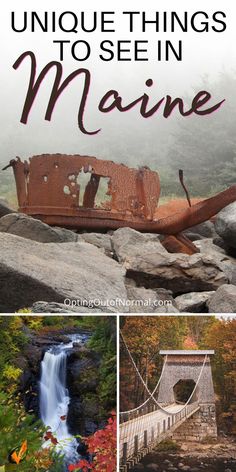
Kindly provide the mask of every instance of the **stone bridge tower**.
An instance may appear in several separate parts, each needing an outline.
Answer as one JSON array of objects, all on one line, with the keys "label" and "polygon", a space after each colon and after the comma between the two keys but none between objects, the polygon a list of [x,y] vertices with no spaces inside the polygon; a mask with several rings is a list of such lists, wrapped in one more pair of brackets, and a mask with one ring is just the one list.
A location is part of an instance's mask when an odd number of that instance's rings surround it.
[{"label": "stone bridge tower", "polygon": [[190,401],[191,403],[198,402],[200,409],[173,434],[173,439],[182,440],[197,441],[202,439],[207,436],[217,438],[217,430],[215,408],[215,399],[210,360],[210,356],[215,354],[213,350],[172,350],[170,351],[160,351],[160,354],[166,357],[166,364],[160,384],[159,389],[158,402],[162,404],[167,404],[176,403],[176,398],[175,389],[181,381],[187,383],[192,381],[193,386],[197,384],[195,391]]}]

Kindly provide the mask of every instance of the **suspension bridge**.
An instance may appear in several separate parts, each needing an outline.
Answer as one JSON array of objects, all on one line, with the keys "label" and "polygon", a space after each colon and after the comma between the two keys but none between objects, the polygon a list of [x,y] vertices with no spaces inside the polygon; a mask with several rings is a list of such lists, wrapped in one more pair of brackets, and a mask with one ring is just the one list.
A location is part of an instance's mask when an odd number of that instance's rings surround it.
[{"label": "suspension bridge", "polygon": [[[143,378],[123,337],[122,338],[123,344],[138,378],[145,393],[146,398],[141,404],[134,408],[120,413],[119,447],[120,453],[120,472],[127,472],[162,441],[168,438],[189,441],[198,441],[206,437],[217,437],[214,392],[210,360],[210,356],[215,355],[213,350],[173,350],[159,351],[164,360],[161,373],[155,388],[151,391]],[[174,388],[181,381],[193,381],[194,387],[186,402],[182,404],[176,400]]]}]

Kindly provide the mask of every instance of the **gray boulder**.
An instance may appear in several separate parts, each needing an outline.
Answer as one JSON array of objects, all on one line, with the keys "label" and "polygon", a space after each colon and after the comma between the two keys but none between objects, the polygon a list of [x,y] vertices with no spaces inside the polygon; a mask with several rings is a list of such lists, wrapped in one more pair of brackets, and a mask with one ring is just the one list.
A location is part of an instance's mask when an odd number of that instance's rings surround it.
[{"label": "gray boulder", "polygon": [[158,239],[145,239],[145,235],[129,228],[121,228],[114,232],[112,240],[114,249],[117,257],[127,271],[127,276],[137,281],[137,285],[152,289],[161,287],[170,290],[177,295],[183,293],[201,291],[214,291],[221,285],[230,282],[231,272],[231,268],[230,264],[226,267],[225,262],[226,256],[218,251],[214,256],[206,254],[195,254],[191,256],[184,254],[171,254],[167,252]]},{"label": "gray boulder", "polygon": [[83,240],[88,243],[95,245],[96,247],[104,249],[106,255],[111,256],[113,255],[112,240],[112,238],[110,234],[96,233],[81,233],[80,236],[81,240]]},{"label": "gray boulder", "polygon": [[115,231],[114,232],[112,236],[112,241],[113,249],[115,253],[119,252],[119,251],[121,247],[125,248],[127,246],[131,246],[131,245],[135,246],[139,244],[145,244],[148,242],[153,241],[159,243],[160,243],[159,236],[158,234],[148,233],[142,233],[132,229],[128,227],[124,227],[126,228],[121,228]]},{"label": "gray boulder", "polygon": [[[80,305],[108,312],[122,311],[117,308],[116,299],[123,299],[127,296],[124,282],[125,270],[115,261],[105,255],[101,250],[90,244],[83,242],[58,244],[54,243],[44,244],[29,240],[5,233],[0,233],[0,244],[1,248],[0,259],[0,312],[13,312],[24,307],[29,307],[39,300],[50,302],[64,303],[65,300],[74,300],[75,306]],[[107,299],[111,303],[107,307]]]},{"label": "gray boulder", "polygon": [[176,308],[176,304],[174,298],[170,294],[170,292],[164,289],[159,289],[153,290],[142,287],[137,287],[127,286],[128,304],[130,313],[177,313],[180,311]]},{"label": "gray boulder", "polygon": [[194,242],[196,246],[200,251],[200,253],[212,256],[213,257],[217,257],[219,254],[226,255],[226,251],[221,247],[213,243],[215,242],[210,238],[205,238]]},{"label": "gray boulder", "polygon": [[228,245],[234,247],[232,248],[236,248],[236,202],[234,202],[226,207],[218,213],[218,214],[215,221],[215,229],[218,234]]},{"label": "gray boulder", "polygon": [[216,244],[214,244],[214,240],[210,239],[203,239],[200,241],[195,241],[195,244],[200,251],[200,253],[213,258],[220,262],[221,267],[224,272],[227,276],[231,284],[236,285],[236,260],[230,252],[231,251],[226,251],[226,248],[221,247]]},{"label": "gray boulder", "polygon": [[55,242],[74,242],[78,240],[78,235],[72,231],[62,228],[53,228],[39,220],[33,218],[27,215],[19,213],[12,213],[4,216],[0,219],[0,232],[12,234],[28,239],[44,243]]},{"label": "gray boulder", "polygon": [[210,221],[206,221],[198,225],[192,226],[194,227],[189,228],[185,231],[184,232],[191,240],[195,240],[205,238],[213,238],[216,236],[216,232],[214,227],[214,223]]},{"label": "gray boulder", "polygon": [[226,249],[215,244],[214,245],[214,240],[210,239],[202,239],[204,240],[194,242],[199,249],[201,253],[210,256],[219,260],[219,254],[221,254],[220,259],[221,257],[221,266],[223,270],[228,277],[231,284],[236,285],[236,258],[229,254],[229,253]]},{"label": "gray boulder", "polygon": [[211,297],[212,297],[215,292],[213,291],[209,291],[207,292],[191,292],[178,296],[175,298],[175,302],[177,307],[180,312],[199,313],[206,312],[206,304],[210,298]]},{"label": "gray boulder", "polygon": [[[89,308],[82,306],[73,306],[60,303],[50,302],[39,301],[34,303],[30,309],[31,313],[58,313],[56,314],[63,313],[90,313],[94,310],[93,308]],[[97,309],[96,308],[96,313],[101,312],[101,310]]]},{"label": "gray boulder", "polygon": [[210,313],[236,313],[236,286],[231,284],[229,285],[222,285],[209,300],[207,303],[208,308]]}]

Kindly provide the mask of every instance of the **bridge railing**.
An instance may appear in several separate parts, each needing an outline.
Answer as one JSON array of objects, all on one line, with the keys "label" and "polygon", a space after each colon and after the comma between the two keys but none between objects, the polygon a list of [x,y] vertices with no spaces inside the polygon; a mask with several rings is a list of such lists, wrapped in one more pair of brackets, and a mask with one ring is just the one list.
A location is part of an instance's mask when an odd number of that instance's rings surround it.
[{"label": "bridge railing", "polygon": [[138,415],[137,411],[130,414],[129,419],[127,419],[123,416],[120,422],[120,458],[121,470],[128,471],[128,464],[138,458],[138,460],[148,452],[159,442],[171,435],[171,433],[190,416],[199,409],[198,401],[181,407],[180,404],[177,412],[171,411],[171,407],[169,407],[170,412],[166,406],[164,411],[156,406],[150,411],[146,411],[146,413],[140,411]]},{"label": "bridge railing", "polygon": [[139,409],[125,413],[120,413],[120,424],[147,414],[160,409],[159,408],[156,404],[148,404],[147,406],[141,407]]}]

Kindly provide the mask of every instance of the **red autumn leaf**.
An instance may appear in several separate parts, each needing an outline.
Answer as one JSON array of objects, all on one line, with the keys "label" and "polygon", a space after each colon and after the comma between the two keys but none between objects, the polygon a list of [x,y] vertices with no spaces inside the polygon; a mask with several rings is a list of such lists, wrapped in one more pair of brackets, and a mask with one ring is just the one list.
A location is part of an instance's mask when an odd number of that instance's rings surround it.
[{"label": "red autumn leaf", "polygon": [[46,441],[52,438],[53,436],[51,431],[47,431],[44,436],[45,441]]},{"label": "red autumn leaf", "polygon": [[58,440],[54,437],[51,438],[51,443],[55,445],[59,444],[58,443]]}]

